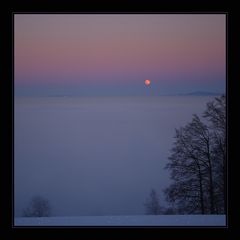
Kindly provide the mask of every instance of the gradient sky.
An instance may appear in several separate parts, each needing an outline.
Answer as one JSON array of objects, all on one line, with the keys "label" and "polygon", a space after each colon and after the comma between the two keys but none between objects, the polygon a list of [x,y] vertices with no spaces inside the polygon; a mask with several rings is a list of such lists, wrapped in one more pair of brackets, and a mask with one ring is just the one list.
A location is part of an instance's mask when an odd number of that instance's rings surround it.
[{"label": "gradient sky", "polygon": [[[226,74],[226,20],[224,14],[14,14],[14,78],[16,95],[69,95],[157,95],[201,91],[225,92]],[[144,84],[144,79],[151,79],[152,83],[148,89]]]}]

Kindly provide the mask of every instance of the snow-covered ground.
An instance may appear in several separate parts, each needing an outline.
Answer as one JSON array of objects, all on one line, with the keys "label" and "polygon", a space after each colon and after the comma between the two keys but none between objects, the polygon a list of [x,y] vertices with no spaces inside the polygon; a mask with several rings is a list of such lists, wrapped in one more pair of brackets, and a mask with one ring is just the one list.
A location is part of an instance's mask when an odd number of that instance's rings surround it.
[{"label": "snow-covered ground", "polygon": [[226,215],[157,215],[136,215],[134,216],[91,216],[69,217],[53,217],[27,218],[19,217],[21,218],[15,218],[14,226],[18,226],[226,226]]}]

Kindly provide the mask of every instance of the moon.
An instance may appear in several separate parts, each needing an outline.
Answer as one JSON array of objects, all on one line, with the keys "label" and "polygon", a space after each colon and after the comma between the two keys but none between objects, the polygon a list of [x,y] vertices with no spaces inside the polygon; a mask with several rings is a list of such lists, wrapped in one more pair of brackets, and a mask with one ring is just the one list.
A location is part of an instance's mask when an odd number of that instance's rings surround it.
[{"label": "moon", "polygon": [[144,83],[145,83],[146,86],[150,86],[151,82],[149,79],[146,79]]}]

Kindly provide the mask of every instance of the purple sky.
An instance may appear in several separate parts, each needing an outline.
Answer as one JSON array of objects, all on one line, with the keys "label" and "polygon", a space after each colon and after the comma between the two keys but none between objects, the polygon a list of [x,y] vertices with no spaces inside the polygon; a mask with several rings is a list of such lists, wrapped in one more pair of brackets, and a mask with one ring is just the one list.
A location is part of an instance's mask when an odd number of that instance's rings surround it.
[{"label": "purple sky", "polygon": [[[16,94],[25,95],[74,94],[81,95],[158,95],[194,91],[204,91],[225,92],[226,52],[226,20],[224,14],[14,14],[14,51],[15,89]],[[149,89],[145,87],[144,79],[151,79],[152,83]]]}]

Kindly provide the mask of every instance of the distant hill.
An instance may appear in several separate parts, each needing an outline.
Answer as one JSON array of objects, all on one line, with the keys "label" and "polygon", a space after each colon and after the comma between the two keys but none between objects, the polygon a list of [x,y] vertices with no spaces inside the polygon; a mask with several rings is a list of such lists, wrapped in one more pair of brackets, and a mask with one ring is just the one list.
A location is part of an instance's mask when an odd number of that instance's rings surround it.
[{"label": "distant hill", "polygon": [[176,95],[183,96],[219,96],[224,94],[222,93],[210,92],[200,91],[196,91],[194,92],[179,94]]},{"label": "distant hill", "polygon": [[71,97],[74,95],[68,94],[54,94],[50,95],[47,95],[47,97]]}]

